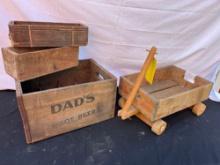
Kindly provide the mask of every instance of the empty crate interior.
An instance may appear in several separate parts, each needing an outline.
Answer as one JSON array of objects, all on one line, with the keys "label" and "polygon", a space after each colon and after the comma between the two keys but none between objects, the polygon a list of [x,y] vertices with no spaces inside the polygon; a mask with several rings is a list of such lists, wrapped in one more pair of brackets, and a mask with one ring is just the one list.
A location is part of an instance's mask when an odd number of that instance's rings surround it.
[{"label": "empty crate interior", "polygon": [[[209,82],[197,76],[194,79],[194,83],[189,82],[184,79],[185,73],[185,71],[177,67],[173,66],[167,66],[169,67],[159,69],[156,71],[153,83],[152,85],[148,84],[145,80],[142,84],[141,89],[157,99],[161,99],[181,93],[198,87],[209,83]],[[131,75],[125,76],[126,79],[132,83],[134,83],[136,79],[138,74],[133,74]]]},{"label": "empty crate interior", "polygon": [[61,71],[44,76],[30,80],[22,82],[21,85],[23,93],[26,93],[39,91],[56,88],[73,85],[87,83],[91,82],[107,80],[107,79],[111,79],[112,77],[110,74],[103,70],[103,68],[98,66],[97,65],[94,61],[90,60],[82,60],[78,62],[80,64],[76,67],[75,67]]}]

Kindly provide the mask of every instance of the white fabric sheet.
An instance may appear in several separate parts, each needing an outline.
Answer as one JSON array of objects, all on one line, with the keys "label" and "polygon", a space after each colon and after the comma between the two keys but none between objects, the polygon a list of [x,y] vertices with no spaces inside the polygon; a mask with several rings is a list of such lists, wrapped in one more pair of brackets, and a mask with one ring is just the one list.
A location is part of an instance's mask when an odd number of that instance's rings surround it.
[{"label": "white fabric sheet", "polygon": [[[211,80],[220,60],[220,29],[220,4],[219,0],[208,0],[204,1],[198,0],[184,0],[186,1],[173,0],[82,0],[1,0],[0,11],[0,47],[9,46],[8,31],[7,23],[11,20],[47,21],[60,22],[81,22],[89,25],[89,42],[88,46],[80,48],[80,58],[93,58],[118,77],[118,76],[138,71],[143,63],[146,56],[145,49],[155,45],[158,49],[158,53],[157,58],[160,66],[165,66],[171,64],[177,65],[187,70],[190,74],[203,76]],[[0,89],[14,89],[14,80],[5,74],[1,55],[0,58]]]},{"label": "white fabric sheet", "polygon": [[209,98],[214,101],[219,102],[220,102],[220,92],[219,94],[220,88],[220,64],[218,68],[217,68],[215,73],[212,79],[211,79],[214,84],[210,94],[210,97]]}]

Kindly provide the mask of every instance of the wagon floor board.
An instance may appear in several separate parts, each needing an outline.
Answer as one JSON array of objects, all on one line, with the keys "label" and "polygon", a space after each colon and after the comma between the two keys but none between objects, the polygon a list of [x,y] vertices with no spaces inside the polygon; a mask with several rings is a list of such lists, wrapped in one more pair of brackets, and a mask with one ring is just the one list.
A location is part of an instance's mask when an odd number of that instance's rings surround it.
[{"label": "wagon floor board", "polygon": [[181,86],[177,85],[179,86],[174,86],[170,88],[169,88],[159,91],[152,93],[150,94],[152,95],[158,99],[161,99],[166,98],[179,93],[184,92],[188,90],[189,90],[191,89]]},{"label": "wagon floor board", "polygon": [[141,88],[145,91],[149,93],[152,93],[167,89],[173,87],[177,86],[178,84],[177,82],[170,80],[163,80],[165,81],[161,81],[155,82],[151,85],[146,84],[145,82],[144,86],[143,84]]}]

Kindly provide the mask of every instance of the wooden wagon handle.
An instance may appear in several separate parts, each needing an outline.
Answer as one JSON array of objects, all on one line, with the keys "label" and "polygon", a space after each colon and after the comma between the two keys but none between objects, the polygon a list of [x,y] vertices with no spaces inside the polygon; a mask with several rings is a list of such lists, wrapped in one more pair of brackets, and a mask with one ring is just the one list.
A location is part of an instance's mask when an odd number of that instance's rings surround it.
[{"label": "wooden wagon handle", "polygon": [[121,116],[122,119],[125,119],[129,117],[122,117],[127,115],[124,115],[128,112],[131,105],[134,100],[139,89],[144,79],[146,70],[149,68],[150,64],[154,58],[155,55],[157,50],[155,47],[152,47],[148,55],[148,56],[145,61],[138,76],[132,89],[124,106],[120,111],[119,109],[118,116]]}]

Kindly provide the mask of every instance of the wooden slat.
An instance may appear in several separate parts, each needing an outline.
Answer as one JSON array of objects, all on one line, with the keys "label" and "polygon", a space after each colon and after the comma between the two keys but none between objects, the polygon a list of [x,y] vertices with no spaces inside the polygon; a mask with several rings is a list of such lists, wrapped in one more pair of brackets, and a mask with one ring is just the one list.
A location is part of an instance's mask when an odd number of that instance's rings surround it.
[{"label": "wooden slat", "polygon": [[188,91],[190,89],[180,86],[176,86],[162,90],[161,90],[150,94],[153,96],[157,98],[157,99],[161,99],[165,98],[181,93]]},{"label": "wooden slat", "polygon": [[178,83],[174,81],[170,80],[166,80],[162,81],[159,81],[155,82],[151,85],[147,84],[148,83],[144,83],[141,87],[141,89],[143,89],[145,91],[149,93],[153,93],[159,91],[169,88],[173,87],[178,85]]}]

